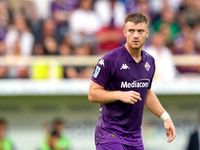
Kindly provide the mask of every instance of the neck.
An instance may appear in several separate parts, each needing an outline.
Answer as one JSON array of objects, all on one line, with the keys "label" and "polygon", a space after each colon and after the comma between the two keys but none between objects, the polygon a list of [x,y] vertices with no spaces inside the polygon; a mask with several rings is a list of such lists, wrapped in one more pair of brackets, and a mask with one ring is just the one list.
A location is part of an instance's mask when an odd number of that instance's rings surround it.
[{"label": "neck", "polygon": [[126,42],[125,47],[135,61],[137,63],[139,63],[140,62],[142,58],[141,54],[142,48],[131,48]]}]

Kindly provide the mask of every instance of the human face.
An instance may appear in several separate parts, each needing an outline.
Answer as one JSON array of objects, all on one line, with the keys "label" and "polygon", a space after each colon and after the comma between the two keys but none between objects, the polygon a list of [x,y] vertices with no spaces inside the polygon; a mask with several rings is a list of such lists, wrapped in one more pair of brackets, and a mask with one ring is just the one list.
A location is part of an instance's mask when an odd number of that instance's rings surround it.
[{"label": "human face", "polygon": [[141,50],[146,38],[147,38],[149,34],[149,30],[147,24],[142,22],[142,23],[135,24],[134,22],[127,22],[125,25],[124,31],[124,35],[125,35],[127,41],[126,42],[127,46],[132,49],[137,49]]}]

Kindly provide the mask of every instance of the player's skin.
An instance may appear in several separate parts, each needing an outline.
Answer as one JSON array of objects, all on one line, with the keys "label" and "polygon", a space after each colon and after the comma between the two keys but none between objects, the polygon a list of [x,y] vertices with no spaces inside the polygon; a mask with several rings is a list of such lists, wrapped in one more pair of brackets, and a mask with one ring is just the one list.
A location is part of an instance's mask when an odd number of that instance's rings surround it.
[{"label": "player's skin", "polygon": [[[136,101],[142,101],[141,96],[140,98],[140,93],[133,91],[108,91],[102,86],[92,81],[91,80],[88,95],[89,100],[94,103],[102,103],[106,104],[107,103],[111,103],[116,101],[119,100],[125,103],[129,103],[135,105],[133,104],[138,102]],[[124,34],[126,38],[126,42],[125,46],[128,51],[131,55],[137,64],[138,63],[140,62],[142,58],[141,55],[142,47],[145,41],[149,34],[148,24],[144,22],[136,24],[133,22],[126,22],[124,30]],[[154,93],[149,89],[146,96],[145,107],[149,110],[154,114],[159,117],[166,111],[162,106]],[[176,134],[175,128],[171,119],[170,118],[164,121],[164,126],[166,130],[166,134],[168,138],[167,142],[171,142],[175,138]]]}]

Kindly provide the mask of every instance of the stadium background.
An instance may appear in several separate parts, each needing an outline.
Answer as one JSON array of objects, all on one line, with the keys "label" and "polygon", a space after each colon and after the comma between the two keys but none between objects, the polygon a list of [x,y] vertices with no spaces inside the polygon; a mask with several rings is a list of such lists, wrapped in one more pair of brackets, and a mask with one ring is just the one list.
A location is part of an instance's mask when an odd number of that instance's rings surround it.
[{"label": "stadium background", "polygon": [[[8,122],[8,135],[13,141],[16,147],[16,150],[36,150],[40,142],[44,140],[45,131],[44,127],[55,118],[60,117],[66,121],[66,133],[70,138],[72,142],[72,150],[94,150],[94,132],[98,117],[99,109],[99,104],[93,104],[87,100],[87,94],[89,83],[89,79],[56,79],[35,80],[30,77],[27,79],[22,79],[19,77],[11,78],[2,78],[0,81],[0,117],[5,118]],[[143,128],[143,133],[145,150],[186,150],[190,133],[194,130],[197,124],[197,116],[199,111],[200,101],[200,83],[199,72],[193,76],[193,73],[184,75],[169,81],[155,80],[152,88],[165,108],[170,114],[173,120],[177,130],[177,137],[172,143],[168,144],[163,126],[163,122],[145,109],[144,111]],[[81,65],[86,64],[90,66],[95,64],[100,56],[96,55],[82,60],[77,56],[77,60],[75,57],[70,58],[66,57],[66,60],[59,63],[66,65]],[[189,58],[173,57],[175,65],[200,65],[198,54]],[[19,61],[12,57],[7,60],[2,57],[1,56],[0,61],[1,66],[5,65],[12,66]],[[32,56],[24,60],[19,62],[19,65],[33,65]],[[56,65],[55,60],[59,61],[62,59],[55,56],[46,61],[51,65]],[[22,1],[13,1],[13,9],[18,9],[20,3],[24,3],[26,0]],[[48,14],[45,10],[40,8],[40,14],[44,15]],[[177,0],[176,3],[186,2],[188,0]],[[158,6],[161,1],[158,0],[155,6],[161,10]],[[44,3],[48,2],[49,4],[54,0],[45,0]],[[168,1],[170,5],[176,1]],[[156,2],[156,0],[149,0],[152,1]],[[13,0],[7,0],[10,2]],[[126,1],[132,2],[131,0]]]},{"label": "stadium background", "polygon": [[[37,149],[39,143],[44,140],[45,131],[44,127],[55,118],[64,118],[66,125],[65,127],[66,133],[70,138],[72,143],[72,150],[94,150],[94,132],[98,117],[99,109],[99,104],[90,103],[87,97],[87,92],[89,83],[89,79],[73,79],[75,80],[63,81],[58,81],[51,83],[53,81],[45,81],[46,86],[43,84],[44,91],[36,92],[34,94],[23,89],[17,90],[21,87],[13,82],[14,89],[13,87],[11,93],[6,89],[5,83],[0,84],[5,88],[1,88],[0,96],[0,116],[6,118],[9,123],[8,134],[14,142],[17,149],[24,150],[30,149],[31,150]],[[199,110],[200,103],[199,98],[199,90],[196,91],[191,89],[190,90],[186,87],[190,87],[187,83],[189,82],[183,81],[184,84],[179,87],[172,83],[168,83],[168,85],[173,84],[171,89],[168,87],[160,87],[167,83],[154,82],[156,83],[152,87],[163,105],[170,114],[173,120],[177,130],[177,138],[170,144],[166,142],[167,140],[163,126],[163,121],[152,114],[147,110],[144,110],[143,128],[143,133],[145,148],[145,150],[185,150],[187,146],[190,133],[194,130],[197,123],[197,114]],[[47,90],[50,85],[59,87],[57,82],[64,83],[65,87],[69,85],[70,89],[66,88],[68,92],[60,91],[60,94],[55,94],[57,90]],[[191,84],[196,88],[198,88],[199,82]],[[25,85],[24,81],[21,81],[21,86]],[[33,86],[31,82],[27,81],[26,82]],[[30,91],[35,90],[30,87]],[[74,87],[71,86],[74,82]]]},{"label": "stadium background", "polygon": [[[86,95],[73,96],[59,95],[55,96],[5,96],[1,97],[0,114],[9,121],[9,127],[8,134],[14,142],[17,149],[24,150],[33,150],[37,148],[38,144],[43,140],[44,136],[43,126],[55,117],[62,117],[66,119],[67,123],[66,128],[66,132],[72,141],[72,150],[94,150],[94,131],[99,110],[99,105],[90,103],[88,100]],[[187,145],[189,134],[193,130],[196,119],[196,113],[200,106],[199,95],[158,95],[161,102],[171,115],[177,130],[177,138],[170,144],[166,142],[167,140],[163,126],[163,122],[146,110],[144,112],[143,133],[145,148],[147,150],[185,150]]]}]

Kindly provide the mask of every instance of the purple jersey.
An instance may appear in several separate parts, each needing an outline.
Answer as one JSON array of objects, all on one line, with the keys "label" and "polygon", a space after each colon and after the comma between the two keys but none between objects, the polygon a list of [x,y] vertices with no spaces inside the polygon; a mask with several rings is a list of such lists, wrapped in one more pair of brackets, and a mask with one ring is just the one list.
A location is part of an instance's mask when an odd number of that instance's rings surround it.
[{"label": "purple jersey", "polygon": [[143,145],[142,141],[141,132],[141,128],[143,112],[147,90],[151,88],[151,85],[155,70],[155,63],[154,58],[144,51],[142,51],[142,60],[137,64],[132,57],[123,45],[116,49],[103,56],[99,61],[97,65],[91,80],[102,86],[104,86],[106,90],[111,91],[128,91],[132,90],[140,93],[142,100],[137,102],[134,104],[128,104],[121,101],[116,101],[112,103],[106,104],[101,104],[100,109],[100,113],[98,122],[96,127],[95,136],[95,143],[119,142],[127,145],[134,146],[138,146]]}]

